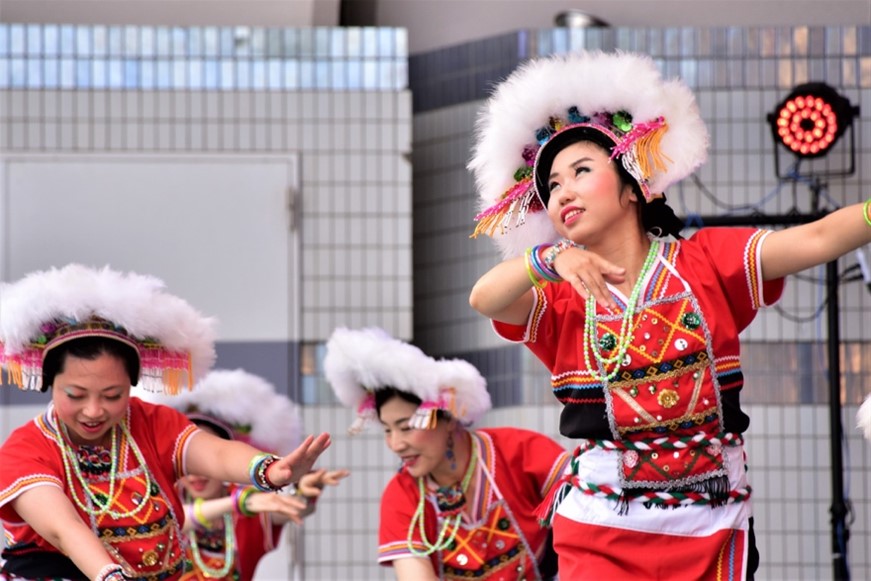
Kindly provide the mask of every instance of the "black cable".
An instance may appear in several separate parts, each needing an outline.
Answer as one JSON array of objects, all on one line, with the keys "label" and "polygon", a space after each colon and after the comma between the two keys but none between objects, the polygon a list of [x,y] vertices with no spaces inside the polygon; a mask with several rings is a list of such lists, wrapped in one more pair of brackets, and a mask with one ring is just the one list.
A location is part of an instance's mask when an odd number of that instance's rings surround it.
[{"label": "black cable", "polygon": [[[776,312],[787,320],[798,323],[803,323],[810,322],[818,318],[822,313],[829,301],[828,295],[826,296],[813,314],[805,316],[800,316],[789,313],[777,303],[773,307]],[[839,285],[846,282],[852,282],[864,279],[861,274],[848,277],[847,275],[858,268],[858,265],[851,265],[840,274],[838,280]],[[806,276],[802,279],[819,283],[824,280]],[[798,274],[794,274],[793,276],[800,278]]]}]

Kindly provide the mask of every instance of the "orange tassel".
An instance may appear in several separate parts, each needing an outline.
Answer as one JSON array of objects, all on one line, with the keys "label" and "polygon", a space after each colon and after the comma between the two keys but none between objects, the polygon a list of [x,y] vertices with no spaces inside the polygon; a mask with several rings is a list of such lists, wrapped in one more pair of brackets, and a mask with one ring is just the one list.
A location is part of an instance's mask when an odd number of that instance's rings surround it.
[{"label": "orange tassel", "polygon": [[23,374],[20,364],[16,362],[7,362],[6,367],[7,379],[6,383],[11,384],[15,384],[20,389],[24,389]]},{"label": "orange tassel", "polygon": [[642,175],[646,178],[650,177],[653,171],[665,171],[667,168],[666,162],[670,163],[673,161],[661,151],[661,140],[668,128],[668,124],[664,123],[661,126],[649,132],[637,140],[635,144],[637,162]]},{"label": "orange tassel", "polygon": [[192,357],[191,353],[188,353],[187,358],[187,364],[188,382],[187,386],[188,390],[192,390],[195,384],[195,379],[193,369]]},{"label": "orange tassel", "polygon": [[505,213],[501,214],[495,213],[487,216],[478,221],[473,233],[471,234],[470,238],[476,238],[482,233],[492,237],[503,217]]}]

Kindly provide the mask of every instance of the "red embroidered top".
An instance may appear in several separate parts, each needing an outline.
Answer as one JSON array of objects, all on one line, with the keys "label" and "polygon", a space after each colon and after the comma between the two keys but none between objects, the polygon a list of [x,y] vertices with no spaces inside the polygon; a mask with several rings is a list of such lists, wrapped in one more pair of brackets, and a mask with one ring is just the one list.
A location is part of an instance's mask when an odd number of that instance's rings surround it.
[{"label": "red embroidered top", "polygon": [[[0,449],[0,514],[7,537],[7,547],[3,553],[9,571],[16,560],[47,554],[59,555],[58,551],[35,532],[13,509],[11,502],[23,492],[37,486],[56,486],[65,492],[82,518],[106,544],[110,551],[115,551],[137,575],[166,579],[177,578],[183,566],[183,555],[179,535],[183,517],[182,506],[174,487],[175,481],[183,475],[187,443],[197,429],[185,416],[170,408],[146,403],[131,397],[126,420],[130,433],[147,466],[141,466],[129,442],[119,433],[119,461],[113,493],[115,499],[110,509],[117,513],[126,513],[143,503],[148,503],[135,514],[118,519],[108,515],[90,516],[72,500],[71,493],[85,504],[92,502],[74,474],[71,482],[67,480],[61,451],[55,439],[56,425],[52,407],[31,422],[15,430]],[[112,488],[108,475],[112,454],[107,450],[82,447],[78,452],[79,466],[92,493],[99,498],[105,498]],[[53,577],[57,574],[41,571],[40,577]]]},{"label": "red embroidered top", "polygon": [[[529,322],[525,327],[493,322],[497,332],[509,340],[523,341],[550,370],[553,393],[564,405],[559,429],[565,437],[646,442],[663,437],[676,440],[704,434],[709,438],[746,431],[749,421],[740,408],[739,394],[744,382],[739,359],[739,333],[753,320],[758,308],[775,302],[783,291],[783,279],[762,282],[759,251],[768,231],[744,228],[705,228],[688,240],[660,244],[658,256],[645,281],[634,318],[629,325],[632,339],[621,361],[609,366],[598,363],[590,347],[586,357],[583,350],[586,316],[585,303],[568,283],[556,283],[537,290]],[[666,455],[631,452],[623,458],[623,485],[670,489],[724,475],[720,449],[702,444],[697,449],[691,445]],[[596,305],[595,341],[603,357],[614,356],[620,343],[623,313],[609,313]],[[611,289],[622,311],[628,299]],[[616,365],[620,367],[610,380],[602,380]],[[596,373],[587,368],[588,360]]]},{"label": "red embroidered top", "polygon": [[[228,575],[222,578],[229,580],[249,581],[253,579],[256,568],[262,557],[276,547],[283,528],[283,524],[274,524],[268,514],[264,513],[249,517],[234,512],[232,520],[234,529],[235,548],[234,567]],[[191,569],[182,577],[182,581],[195,579],[202,581],[216,578],[207,576],[197,569],[196,564],[188,548],[188,564]],[[223,555],[217,556],[200,550],[200,556],[206,565],[214,570],[219,570],[224,566],[223,551],[223,546],[220,551]],[[232,494],[237,485],[230,485],[228,494]],[[223,539],[223,531],[217,533]],[[197,529],[198,535],[201,530]]]},{"label": "red embroidered top", "polygon": [[[482,468],[478,469],[475,490],[467,491],[467,501],[472,505],[473,521],[464,520],[450,548],[434,553],[429,557],[436,573],[443,579],[500,579],[537,578],[537,561],[542,557],[549,531],[540,525],[535,514],[536,509],[564,470],[569,460],[568,453],[550,438],[532,431],[510,428],[487,428],[471,432],[473,445],[477,446],[479,462],[484,462],[495,483],[495,488]],[[390,480],[382,497],[379,537],[379,563],[388,564],[397,559],[416,556],[409,546],[409,529],[420,501],[418,481],[403,470]],[[424,528],[428,542],[434,544],[446,520],[438,513],[434,494],[428,493],[424,510]],[[410,533],[413,550],[426,551],[418,526]],[[454,531],[449,527],[448,536]]]}]

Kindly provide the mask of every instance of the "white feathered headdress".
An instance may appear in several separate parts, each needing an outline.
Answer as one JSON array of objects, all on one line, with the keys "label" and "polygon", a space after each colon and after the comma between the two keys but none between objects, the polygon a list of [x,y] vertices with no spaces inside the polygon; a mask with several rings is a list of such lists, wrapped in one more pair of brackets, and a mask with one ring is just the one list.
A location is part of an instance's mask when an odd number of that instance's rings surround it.
[{"label": "white feathered headdress", "polygon": [[417,396],[422,401],[410,423],[413,428],[426,429],[435,427],[437,411],[444,410],[466,426],[480,418],[492,406],[484,378],[474,366],[463,360],[434,360],[416,347],[392,337],[380,328],[357,329],[337,328],[327,342],[324,363],[325,376],[339,400],[346,406],[357,410],[358,418],[348,431],[358,433],[368,421],[376,418],[374,391],[388,387]]},{"label": "white feathered headdress", "polygon": [[861,429],[865,438],[871,441],[871,395],[868,395],[860,407],[857,414],[857,427]]},{"label": "white feathered headdress", "polygon": [[42,365],[45,354],[58,345],[83,337],[100,336],[116,339],[136,349],[140,359],[139,385],[146,389],[174,393],[193,384],[196,377],[206,373],[214,363],[215,320],[203,316],[183,300],[166,292],[164,282],[154,277],[114,271],[107,267],[99,270],[75,264],[32,273],[14,283],[0,284],[0,367],[7,369],[7,383],[15,383],[20,389],[40,390],[46,388],[42,384]]},{"label": "white feathered headdress", "polygon": [[185,414],[194,422],[203,421],[218,428],[234,439],[245,441],[259,448],[284,456],[298,446],[302,438],[302,423],[298,406],[287,397],[278,393],[273,385],[263,378],[240,369],[232,370],[214,370],[197,383],[193,389],[175,396],[146,394],[137,389],[133,394],[150,402],[169,406]]},{"label": "white feathered headdress", "polygon": [[550,142],[561,148],[555,137],[577,131],[593,132],[615,144],[611,151],[638,183],[647,201],[661,196],[666,188],[687,176],[707,159],[708,134],[691,91],[680,80],[664,81],[653,60],[646,56],[628,53],[579,52],[533,60],[521,66],[497,87],[478,118],[472,158],[468,165],[475,178],[481,211],[476,217],[478,223],[473,236],[483,233],[493,236],[505,257],[520,256],[526,248],[555,240],[557,235],[544,209],[549,195],[545,183],[536,185],[537,163]]}]

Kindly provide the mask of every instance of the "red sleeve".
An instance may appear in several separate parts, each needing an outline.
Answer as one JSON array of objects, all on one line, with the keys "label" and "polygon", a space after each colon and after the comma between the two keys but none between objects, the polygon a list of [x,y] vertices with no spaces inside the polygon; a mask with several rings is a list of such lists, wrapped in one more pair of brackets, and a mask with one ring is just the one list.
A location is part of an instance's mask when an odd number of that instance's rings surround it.
[{"label": "red sleeve", "polygon": [[692,286],[716,284],[718,289],[696,289],[706,296],[723,296],[740,332],[754,319],[757,309],[776,303],[781,297],[784,286],[784,278],[763,282],[761,263],[761,249],[766,237],[772,231],[749,228],[706,228],[700,230],[681,247],[681,255],[678,259],[679,271],[683,272],[683,262],[693,271],[693,261],[700,260],[714,268],[716,279],[712,281],[698,270],[690,280]]},{"label": "red sleeve", "polygon": [[542,498],[546,496],[555,482],[560,478],[569,462],[571,456],[563,447],[549,437],[531,431],[529,437],[524,438],[522,448],[524,470],[533,479]]},{"label": "red sleeve", "polygon": [[494,330],[502,338],[512,342],[523,342],[535,354],[548,370],[554,370],[562,329],[574,324],[580,324],[578,328],[583,329],[583,310],[579,311],[582,318],[578,319],[577,298],[576,294],[569,283],[550,283],[542,288],[533,288],[534,298],[528,321],[525,325],[515,325],[493,321]]},{"label": "red sleeve", "polygon": [[[417,481],[406,474],[401,473],[394,476],[386,487],[382,496],[380,511],[378,563],[388,565],[397,558],[416,557],[409,547],[408,536],[413,517],[418,508],[420,498]],[[430,502],[425,502],[424,511],[425,532],[428,539],[435,539],[436,513]],[[415,526],[412,535],[412,547],[417,551],[426,551],[421,539],[419,526]],[[431,559],[434,568],[437,572],[436,555],[432,555]]]},{"label": "red sleeve", "polygon": [[140,447],[151,446],[159,460],[161,471],[169,481],[173,482],[185,474],[187,445],[191,437],[199,429],[184,415],[171,407],[148,403],[132,396],[130,400],[131,414],[131,429],[136,440]]},{"label": "red sleeve", "polygon": [[63,490],[64,475],[62,461],[58,449],[45,432],[37,426],[43,425],[44,415],[13,431],[0,450],[0,519],[10,523],[21,523],[21,517],[12,509],[11,502],[25,491],[38,486],[48,485],[55,486]]},{"label": "red sleeve", "polygon": [[540,500],[545,497],[553,485],[563,473],[570,460],[570,455],[562,446],[552,439],[540,433],[528,430],[512,428],[491,428],[484,430],[494,436],[494,444],[499,452],[506,457],[507,465],[522,472],[531,483]]}]

